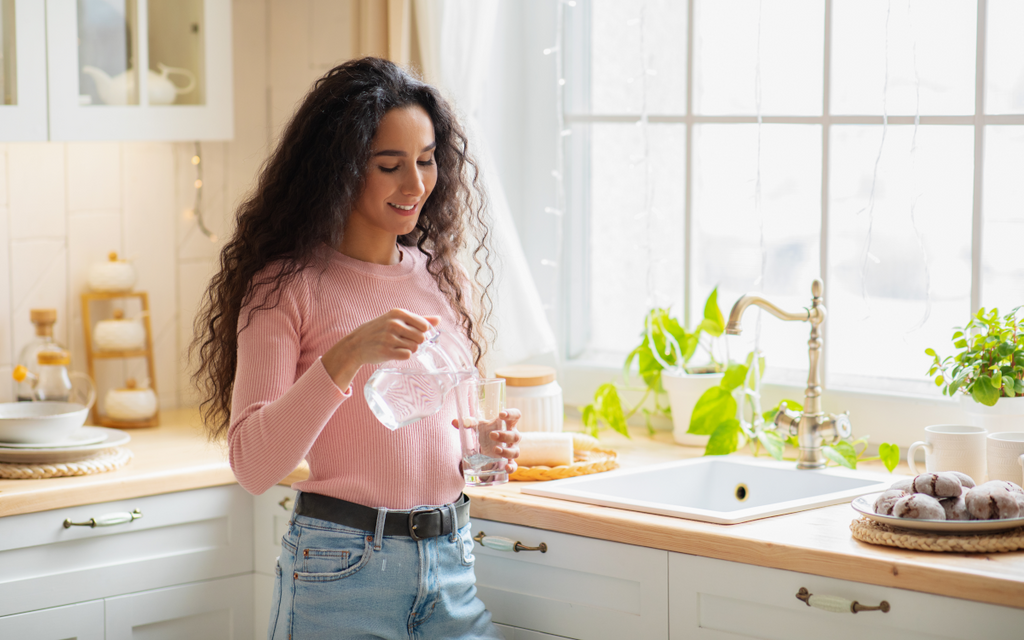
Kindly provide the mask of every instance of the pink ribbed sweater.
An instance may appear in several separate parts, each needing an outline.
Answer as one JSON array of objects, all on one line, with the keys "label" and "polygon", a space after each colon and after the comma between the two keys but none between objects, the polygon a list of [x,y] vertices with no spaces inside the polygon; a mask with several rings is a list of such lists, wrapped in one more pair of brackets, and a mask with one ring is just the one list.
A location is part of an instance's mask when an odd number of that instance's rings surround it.
[{"label": "pink ribbed sweater", "polygon": [[[403,258],[396,266],[364,263],[324,246],[323,255],[328,266],[321,276],[319,266],[309,268],[282,289],[280,302],[274,309],[253,312],[249,326],[239,335],[237,367],[228,440],[230,464],[240,484],[251,493],[260,495],[289,474],[304,458],[309,462],[310,478],[292,485],[295,489],[331,496],[368,506],[407,509],[414,506],[444,504],[457,499],[463,487],[457,431],[451,424],[455,407],[449,402],[438,414],[392,432],[375,419],[364,398],[362,388],[377,366],[364,365],[344,393],[332,380],[320,360],[321,355],[356,327],[394,308],[403,308],[418,314],[441,316],[440,328],[458,336],[457,318],[426,268],[426,258],[416,248],[402,248]],[[245,326],[251,304],[242,312],[238,327]]]}]

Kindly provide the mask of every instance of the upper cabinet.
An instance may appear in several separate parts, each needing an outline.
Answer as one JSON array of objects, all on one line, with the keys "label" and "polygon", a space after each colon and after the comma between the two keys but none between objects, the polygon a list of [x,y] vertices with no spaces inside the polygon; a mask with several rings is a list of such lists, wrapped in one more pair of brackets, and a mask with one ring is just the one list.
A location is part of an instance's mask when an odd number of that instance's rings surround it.
[{"label": "upper cabinet", "polygon": [[0,72],[0,85],[4,101],[0,115],[0,139],[69,141],[94,140],[221,140],[233,137],[231,34],[231,0],[45,0],[0,0],[0,31],[3,57]]},{"label": "upper cabinet", "polygon": [[0,0],[0,140],[19,141],[47,140],[46,35],[45,5],[38,0]]}]

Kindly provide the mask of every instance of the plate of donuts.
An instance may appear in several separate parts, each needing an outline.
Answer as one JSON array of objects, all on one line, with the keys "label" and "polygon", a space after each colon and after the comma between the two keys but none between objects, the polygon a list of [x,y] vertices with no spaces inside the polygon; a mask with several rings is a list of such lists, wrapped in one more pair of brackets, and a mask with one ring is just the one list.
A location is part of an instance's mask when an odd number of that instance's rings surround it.
[{"label": "plate of donuts", "polygon": [[965,534],[979,534],[985,532],[1002,531],[1024,526],[1024,489],[1012,482],[992,481],[976,486],[972,478],[959,472],[930,472],[897,481],[886,491],[858,497],[850,503],[854,509],[867,518],[890,526],[913,530]]}]

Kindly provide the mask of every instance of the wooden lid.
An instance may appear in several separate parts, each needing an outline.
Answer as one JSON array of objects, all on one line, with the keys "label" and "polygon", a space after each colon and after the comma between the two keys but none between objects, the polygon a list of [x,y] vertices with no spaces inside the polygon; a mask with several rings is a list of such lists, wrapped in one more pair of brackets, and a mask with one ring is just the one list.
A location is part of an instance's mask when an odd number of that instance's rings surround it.
[{"label": "wooden lid", "polygon": [[57,313],[56,309],[49,308],[47,309],[30,309],[30,321],[33,323],[41,323],[52,324],[56,322]]},{"label": "wooden lid", "polygon": [[495,370],[495,377],[505,378],[507,386],[518,387],[527,387],[544,385],[556,380],[556,372],[554,368],[541,365],[509,365]]}]

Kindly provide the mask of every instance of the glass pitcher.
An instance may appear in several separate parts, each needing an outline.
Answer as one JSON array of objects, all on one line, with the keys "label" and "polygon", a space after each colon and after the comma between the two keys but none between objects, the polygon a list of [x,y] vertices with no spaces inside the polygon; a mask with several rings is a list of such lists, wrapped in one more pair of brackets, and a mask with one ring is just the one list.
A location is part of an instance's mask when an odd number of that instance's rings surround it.
[{"label": "glass pitcher", "polygon": [[462,380],[479,376],[472,359],[462,344],[454,337],[434,328],[427,335],[427,340],[422,344],[408,361],[396,361],[376,370],[364,386],[364,395],[369,406],[377,419],[389,429],[394,430],[411,424],[434,414],[441,409],[448,393]]},{"label": "glass pitcher", "polygon": [[37,356],[38,365],[38,373],[31,372],[23,365],[16,366],[12,374],[15,380],[30,383],[32,390],[32,400],[41,401],[54,401],[80,403],[90,410],[96,398],[95,385],[87,374],[79,372],[69,372],[70,354],[67,350],[40,351]]}]

